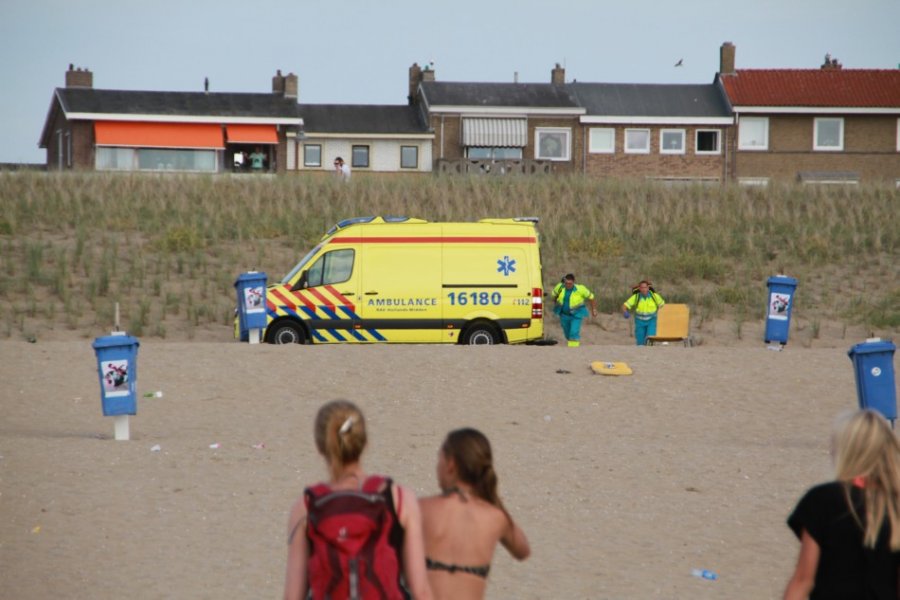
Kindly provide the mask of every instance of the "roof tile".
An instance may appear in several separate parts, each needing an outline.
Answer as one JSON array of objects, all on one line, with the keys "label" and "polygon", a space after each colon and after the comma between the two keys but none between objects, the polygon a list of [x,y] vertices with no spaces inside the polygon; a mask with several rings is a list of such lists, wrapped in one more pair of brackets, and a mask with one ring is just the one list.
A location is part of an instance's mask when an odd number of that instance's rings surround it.
[{"label": "roof tile", "polygon": [[900,108],[900,70],[838,69],[834,70],[818,69],[738,69],[735,74],[721,74],[720,78],[732,106],[795,106],[853,108]]}]

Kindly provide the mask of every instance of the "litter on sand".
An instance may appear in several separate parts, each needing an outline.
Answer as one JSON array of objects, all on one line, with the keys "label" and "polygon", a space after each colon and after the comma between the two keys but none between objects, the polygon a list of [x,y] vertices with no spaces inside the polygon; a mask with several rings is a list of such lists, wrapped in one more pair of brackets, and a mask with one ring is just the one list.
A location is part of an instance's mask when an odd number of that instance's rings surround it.
[{"label": "litter on sand", "polygon": [[631,375],[633,372],[631,368],[625,362],[614,362],[596,361],[591,363],[591,368],[593,372],[598,374],[615,376],[622,375]]},{"label": "litter on sand", "polygon": [[220,448],[220,444],[218,443],[212,443],[214,444],[210,444],[209,447],[211,449],[218,449]]},{"label": "litter on sand", "polygon": [[556,372],[558,374],[570,374],[571,372],[571,371],[564,369],[557,369]]},{"label": "litter on sand", "polygon": [[160,452],[161,450],[161,446],[158,444],[155,445],[150,448],[151,453],[152,452]]}]

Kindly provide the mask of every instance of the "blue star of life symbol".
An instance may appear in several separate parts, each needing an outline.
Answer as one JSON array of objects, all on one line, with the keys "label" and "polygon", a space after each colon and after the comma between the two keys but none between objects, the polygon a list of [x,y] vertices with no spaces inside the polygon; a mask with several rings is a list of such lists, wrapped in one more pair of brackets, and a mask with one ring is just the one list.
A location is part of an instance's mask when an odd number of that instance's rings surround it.
[{"label": "blue star of life symbol", "polygon": [[504,256],[503,259],[497,259],[498,267],[497,272],[502,272],[504,276],[509,276],[511,273],[516,271],[516,266],[515,268],[516,260],[514,259],[510,259],[509,256]]}]

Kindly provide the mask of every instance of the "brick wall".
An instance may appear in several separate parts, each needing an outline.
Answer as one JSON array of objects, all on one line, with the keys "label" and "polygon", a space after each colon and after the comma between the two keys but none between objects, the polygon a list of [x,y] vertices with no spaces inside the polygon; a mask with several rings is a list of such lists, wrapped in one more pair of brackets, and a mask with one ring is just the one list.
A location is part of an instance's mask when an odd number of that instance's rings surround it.
[{"label": "brick wall", "polygon": [[796,181],[799,172],[810,171],[842,171],[859,173],[861,182],[890,181],[900,179],[900,154],[897,150],[897,117],[889,115],[881,116],[844,116],[844,150],[840,152],[813,151],[814,115],[769,116],[769,151],[738,151],[736,155],[736,175],[741,178],[752,177],[763,177],[783,181]]},{"label": "brick wall", "polygon": [[[615,152],[611,154],[603,153],[587,153],[585,160],[585,174],[596,177],[698,179],[715,179],[721,181],[727,178],[726,165],[727,149],[730,143],[730,127],[713,126],[691,127],[665,126],[667,127],[641,125],[615,125]],[[660,154],[660,133],[661,129],[685,129],[685,154]],[[625,129],[650,129],[650,154],[637,154],[625,153]],[[697,129],[720,131],[720,154],[695,154],[695,139]],[[585,144],[589,148],[588,132],[591,126],[585,126]]]},{"label": "brick wall", "polygon": [[[571,130],[571,152],[569,161],[553,162],[553,171],[560,173],[581,172],[581,157],[584,147],[580,123],[576,117],[529,117],[528,122],[527,145],[523,149],[523,159],[535,159],[535,149],[534,145],[536,128],[562,128]],[[457,160],[465,157],[465,148],[462,144],[462,118],[456,114],[443,114],[431,113],[429,126],[434,130],[435,136],[432,149],[432,156],[435,161],[442,159]]]}]

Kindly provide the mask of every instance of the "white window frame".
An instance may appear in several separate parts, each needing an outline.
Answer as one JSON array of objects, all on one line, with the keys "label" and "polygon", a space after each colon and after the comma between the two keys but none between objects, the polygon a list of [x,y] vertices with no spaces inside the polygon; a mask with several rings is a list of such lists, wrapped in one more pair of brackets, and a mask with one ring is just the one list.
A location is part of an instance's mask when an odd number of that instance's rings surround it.
[{"label": "white window frame", "polygon": [[[695,139],[694,152],[698,155],[717,155],[721,154],[722,131],[719,129],[697,129],[695,132]],[[699,150],[699,138],[701,133],[714,133],[716,136],[716,146],[715,150]]]},{"label": "white window frame", "polygon": [[897,146],[897,151],[900,152],[900,118],[898,118],[897,123],[897,134],[896,138]]},{"label": "white window frame", "polygon": [[[418,169],[419,163],[419,147],[415,145],[400,145],[400,168],[408,170],[414,170]],[[411,150],[415,152],[415,160],[413,165],[411,166],[404,165],[403,162],[404,150]]]},{"label": "white window frame", "polygon": [[[304,143],[303,146],[302,159],[303,167],[308,168],[319,168],[323,166],[322,158],[323,152],[322,144],[316,143]],[[310,150],[317,147],[318,148],[319,156],[318,162],[309,159],[307,152],[308,148]]]},{"label": "white window frame", "polygon": [[[615,128],[607,128],[591,127],[589,130],[589,153],[606,154],[611,154],[615,153],[615,146],[616,142],[615,135]],[[602,133],[609,136],[609,144],[603,145],[595,143],[595,133],[598,134]],[[608,140],[602,140],[605,142]]]},{"label": "white window frame", "polygon": [[[818,117],[814,119],[814,128],[813,147],[814,151],[839,152],[844,150],[844,119],[841,117]],[[839,138],[837,146],[819,145],[819,125],[827,122],[837,122],[839,126],[838,138]]]},{"label": "white window frame", "polygon": [[[535,128],[535,140],[534,151],[536,160],[546,160],[558,162],[565,162],[570,160],[571,154],[571,148],[572,132],[571,128]],[[544,134],[551,134],[556,135],[560,134],[564,135],[565,139],[562,150],[564,156],[558,157],[541,155],[541,139]]]},{"label": "white window frame", "polygon": [[[627,154],[650,154],[651,138],[651,133],[650,129],[640,128],[642,129],[634,128],[625,129],[624,144],[624,152]],[[646,147],[642,148],[629,148],[629,134],[641,132],[646,134]]]},{"label": "white window frame", "polygon": [[[686,129],[661,129],[659,135],[659,144],[660,154],[686,154]],[[667,134],[676,134],[680,135],[680,148],[672,149],[665,148],[663,142],[664,136]]]},{"label": "white window frame", "polygon": [[[739,121],[738,128],[738,150],[763,151],[767,151],[769,147],[769,117],[756,117],[742,116]],[[746,140],[746,135],[743,128],[745,123],[749,126],[751,124],[763,125],[763,138],[761,142],[753,143]]]}]

